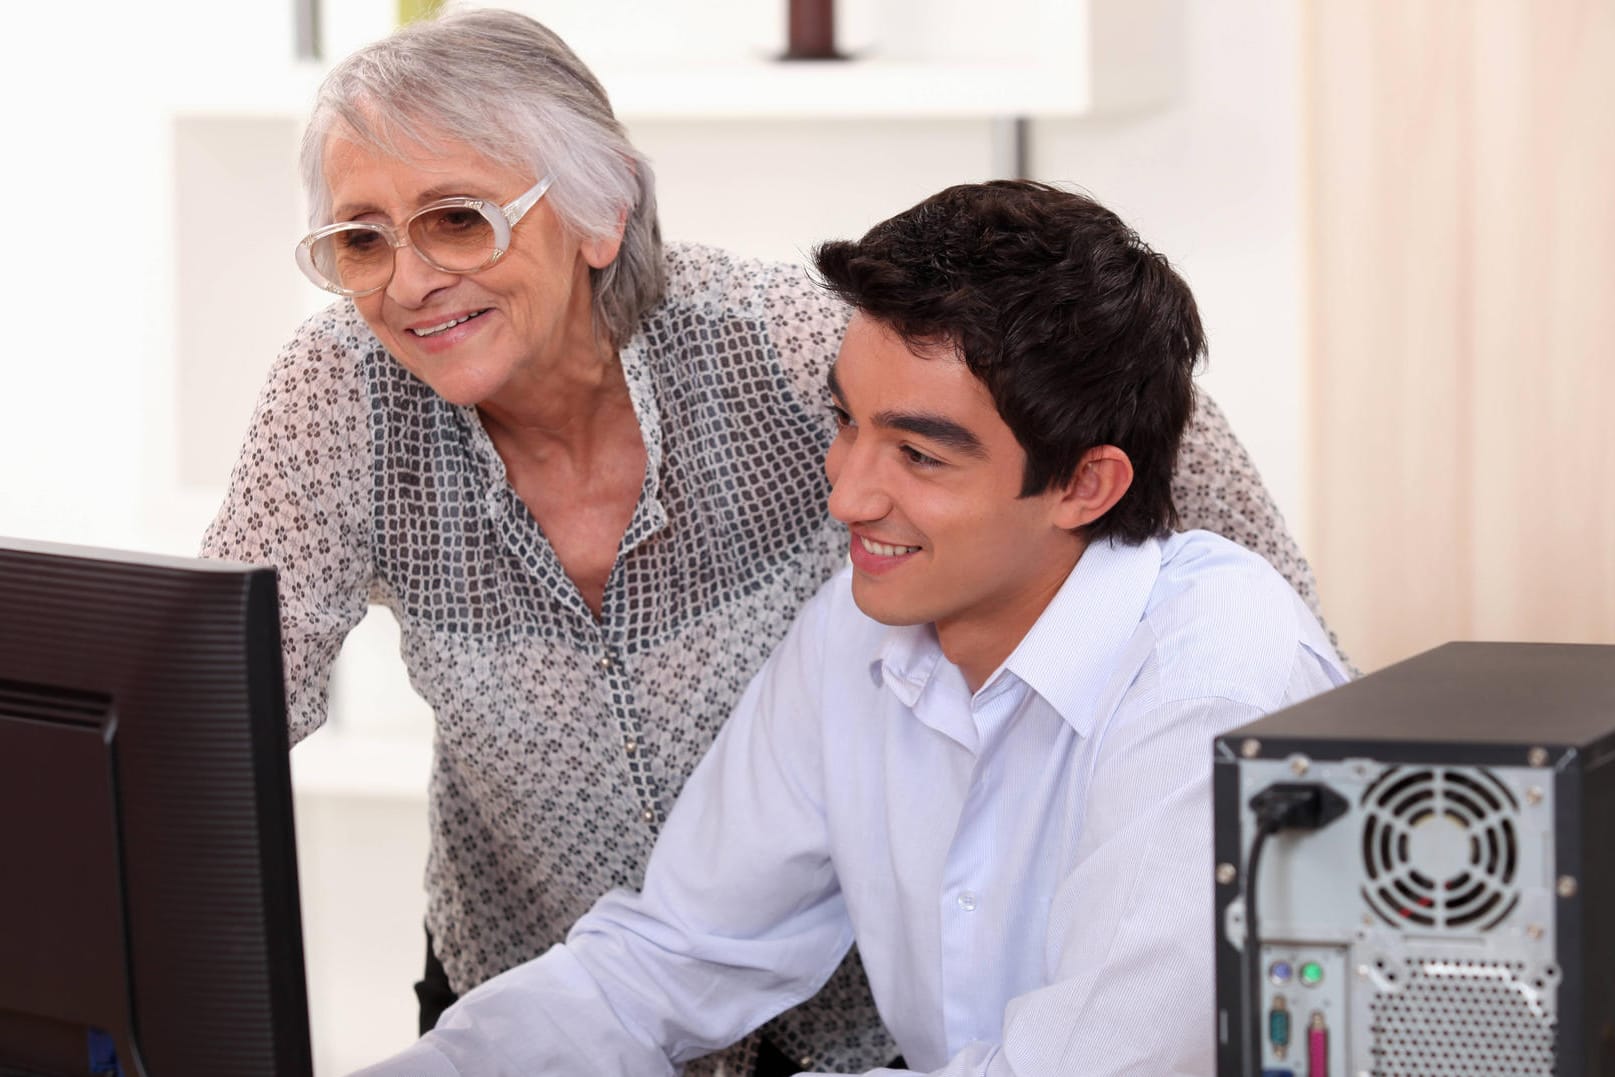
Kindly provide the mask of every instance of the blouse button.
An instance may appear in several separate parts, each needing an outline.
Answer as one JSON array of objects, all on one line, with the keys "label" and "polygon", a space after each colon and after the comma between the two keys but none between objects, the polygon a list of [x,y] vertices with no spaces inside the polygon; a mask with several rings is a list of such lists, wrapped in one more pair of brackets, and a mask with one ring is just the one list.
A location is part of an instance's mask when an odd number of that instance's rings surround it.
[{"label": "blouse button", "polygon": [[959,909],[966,912],[974,912],[978,906],[978,899],[976,893],[972,891],[967,890],[961,892],[956,899],[956,903]]},{"label": "blouse button", "polygon": [[655,820],[655,810],[647,807],[642,813],[643,820],[647,823],[653,823]]},{"label": "blouse button", "polygon": [[634,738],[627,738],[624,742],[624,749],[627,754],[634,754],[637,750],[637,740]]},{"label": "blouse button", "polygon": [[608,656],[602,656],[599,660],[598,664],[601,669],[609,670],[612,666],[612,659]]}]

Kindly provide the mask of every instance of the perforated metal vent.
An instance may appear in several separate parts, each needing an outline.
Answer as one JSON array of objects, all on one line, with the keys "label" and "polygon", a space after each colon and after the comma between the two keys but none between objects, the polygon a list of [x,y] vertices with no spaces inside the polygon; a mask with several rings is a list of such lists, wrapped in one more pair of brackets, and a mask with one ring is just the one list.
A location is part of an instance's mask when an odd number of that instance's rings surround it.
[{"label": "perforated metal vent", "polygon": [[1519,858],[1518,802],[1506,786],[1483,768],[1426,768],[1390,767],[1363,794],[1362,850],[1367,881],[1361,891],[1372,911],[1388,924],[1422,930],[1452,928],[1483,931],[1503,921],[1520,899],[1515,882]]},{"label": "perforated metal vent", "polygon": [[1376,994],[1370,1002],[1373,1077],[1550,1077],[1554,1072],[1555,1021],[1537,1001],[1545,987],[1522,982],[1523,966],[1517,963],[1456,962],[1424,962],[1411,965],[1407,981],[1397,989]]}]

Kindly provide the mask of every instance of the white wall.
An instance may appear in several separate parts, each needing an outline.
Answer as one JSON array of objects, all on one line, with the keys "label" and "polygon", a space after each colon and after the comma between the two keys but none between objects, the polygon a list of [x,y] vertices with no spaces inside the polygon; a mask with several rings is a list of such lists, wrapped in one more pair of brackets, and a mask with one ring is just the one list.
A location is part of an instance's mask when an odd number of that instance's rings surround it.
[{"label": "white wall", "polygon": [[1033,165],[1040,178],[1075,180],[1120,214],[1182,271],[1195,292],[1208,333],[1210,362],[1200,384],[1221,404],[1306,549],[1304,373],[1305,338],[1304,134],[1302,120],[1301,5],[1289,0],[1196,0],[1188,4],[1183,95],[1176,107],[1136,117],[1101,121],[1055,120],[1036,124],[1038,150]]},{"label": "white wall", "polygon": [[[155,8],[104,0],[70,9],[31,5],[21,11],[6,88],[16,116],[1,182],[12,242],[1,260],[11,310],[0,411],[0,534],[189,553],[216,503],[255,389],[275,350],[320,294],[302,284],[289,254],[303,227],[286,160],[309,83],[287,69],[291,17],[280,0],[225,4],[185,0]],[[1034,175],[1082,185],[1113,206],[1184,271],[1200,298],[1214,357],[1204,383],[1223,405],[1303,539],[1302,284],[1299,14],[1289,0],[1191,0],[1183,29],[1184,91],[1169,108],[1100,120],[1040,119],[1031,125]],[[396,647],[383,625],[346,681],[358,725],[411,731],[408,742],[356,757],[309,746],[296,750],[311,987],[321,1072],[336,1072],[406,1042],[414,1032],[409,982],[420,959],[423,717],[387,656]],[[666,234],[789,259],[822,238],[851,235],[947,184],[989,177],[994,153],[989,120],[932,118],[923,120],[632,120],[629,127],[658,169]],[[332,2],[334,43],[352,45],[385,20],[389,4]],[[220,102],[225,113],[257,116],[245,141],[208,135]],[[591,36],[607,40],[613,4],[571,4],[569,17],[596,17]],[[357,793],[343,785],[353,768],[375,765],[382,776]],[[201,255],[212,241],[221,253],[217,269]]]}]

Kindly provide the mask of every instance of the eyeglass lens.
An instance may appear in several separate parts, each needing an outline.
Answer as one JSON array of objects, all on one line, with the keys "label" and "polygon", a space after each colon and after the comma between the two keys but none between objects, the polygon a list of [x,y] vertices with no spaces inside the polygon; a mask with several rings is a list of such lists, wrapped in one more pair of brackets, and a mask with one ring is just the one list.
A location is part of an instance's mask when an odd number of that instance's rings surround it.
[{"label": "eyeglass lens", "polygon": [[[408,241],[422,258],[439,270],[458,273],[473,272],[487,266],[497,255],[497,236],[492,223],[483,212],[462,205],[429,209],[408,220]],[[395,252],[387,231],[358,221],[352,226],[322,237],[311,245],[309,254],[316,269],[330,282],[350,291],[364,291],[384,287],[393,276]]]}]

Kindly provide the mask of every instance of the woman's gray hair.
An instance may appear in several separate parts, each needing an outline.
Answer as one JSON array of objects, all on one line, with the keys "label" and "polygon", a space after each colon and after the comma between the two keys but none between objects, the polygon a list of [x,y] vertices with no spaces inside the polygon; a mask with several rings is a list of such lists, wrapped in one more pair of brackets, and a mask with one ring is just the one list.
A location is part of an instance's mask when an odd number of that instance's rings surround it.
[{"label": "woman's gray hair", "polygon": [[302,144],[301,165],[314,227],[330,223],[331,193],[323,170],[326,145],[333,132],[402,159],[449,138],[504,166],[556,178],[545,197],[565,227],[580,238],[610,238],[624,221],[619,256],[606,268],[590,270],[595,319],[616,345],[626,342],[647,310],[663,297],[665,279],[652,169],[629,141],[597,79],[556,34],[526,16],[501,10],[469,10],[413,23],[345,58],[322,83]]}]

